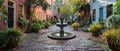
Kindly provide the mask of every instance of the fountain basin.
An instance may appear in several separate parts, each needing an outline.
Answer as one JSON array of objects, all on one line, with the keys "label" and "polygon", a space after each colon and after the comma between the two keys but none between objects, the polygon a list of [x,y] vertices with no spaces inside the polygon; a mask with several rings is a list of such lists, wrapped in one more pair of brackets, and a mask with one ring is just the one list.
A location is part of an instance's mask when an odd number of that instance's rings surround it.
[{"label": "fountain basin", "polygon": [[48,35],[49,38],[59,40],[66,40],[71,39],[76,37],[74,34],[66,32],[64,32],[64,36],[62,37],[60,37],[60,33],[58,32],[54,32],[56,33],[52,33]]},{"label": "fountain basin", "polygon": [[59,27],[62,26],[64,27],[68,25],[67,23],[62,23],[64,24],[58,23],[55,24]]}]

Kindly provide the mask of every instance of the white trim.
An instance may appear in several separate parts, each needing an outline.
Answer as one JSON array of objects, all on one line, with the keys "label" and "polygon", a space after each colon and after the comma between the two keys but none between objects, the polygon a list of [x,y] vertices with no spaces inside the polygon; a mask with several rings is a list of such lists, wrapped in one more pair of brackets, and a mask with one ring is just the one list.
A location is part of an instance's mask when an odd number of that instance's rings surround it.
[{"label": "white trim", "polygon": [[19,6],[22,6],[22,14],[25,18],[25,14],[24,12],[25,10],[24,11],[24,7],[25,9],[24,4],[20,3]]}]

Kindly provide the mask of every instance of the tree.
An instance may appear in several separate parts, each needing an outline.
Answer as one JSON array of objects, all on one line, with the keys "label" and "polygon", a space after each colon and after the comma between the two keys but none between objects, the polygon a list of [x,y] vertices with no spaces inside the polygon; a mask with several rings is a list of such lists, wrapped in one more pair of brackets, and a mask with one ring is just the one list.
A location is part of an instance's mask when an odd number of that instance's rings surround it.
[{"label": "tree", "polygon": [[70,15],[70,9],[69,8],[71,7],[66,4],[64,4],[60,6],[60,17],[66,17]]},{"label": "tree", "polygon": [[[29,13],[31,11],[31,13],[34,13],[34,11],[37,6],[41,6],[43,9],[44,10],[46,11],[47,9],[50,5],[49,6],[48,2],[45,1],[47,0],[26,0],[25,3],[25,4],[29,10],[28,9]],[[32,8],[33,8],[32,11],[29,9]],[[27,15],[32,15],[30,13]]]},{"label": "tree", "polygon": [[66,2],[61,2],[64,0],[56,0],[55,3],[55,7],[58,11],[58,13],[60,17],[64,17],[73,16],[81,7],[82,6],[87,3],[87,0],[66,0]]},{"label": "tree", "polygon": [[117,0],[116,4],[113,6],[114,11],[115,10],[114,14],[120,15],[120,0]]},{"label": "tree", "polygon": [[[39,6],[43,8],[43,9],[45,12],[50,5],[45,1],[47,0],[25,0],[25,4],[24,2],[26,8],[26,12],[28,13],[26,13],[28,18],[30,21],[28,25],[28,32],[30,30],[30,26],[32,22],[33,17],[32,19],[33,16],[34,18],[34,14],[33,14],[35,10],[35,8]],[[32,8],[32,9],[31,10],[31,8]]]},{"label": "tree", "polygon": [[[58,15],[57,14],[58,18],[60,17],[60,7],[62,4],[62,0],[55,0],[54,4],[55,3],[54,8],[55,6],[55,9],[59,12],[57,13]],[[58,20],[59,20],[59,19],[58,19]]]},{"label": "tree", "polygon": [[88,3],[87,1],[89,0],[71,0],[67,3],[70,3],[68,4],[72,6],[71,7],[70,10],[71,8],[70,12],[73,14],[78,11],[81,7]]}]

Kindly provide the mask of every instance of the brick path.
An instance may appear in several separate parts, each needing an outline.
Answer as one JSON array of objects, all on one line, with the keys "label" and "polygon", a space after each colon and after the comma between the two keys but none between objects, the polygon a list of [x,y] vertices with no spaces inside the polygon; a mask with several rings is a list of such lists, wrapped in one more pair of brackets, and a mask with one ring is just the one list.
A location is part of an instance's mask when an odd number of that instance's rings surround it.
[{"label": "brick path", "polygon": [[[13,49],[9,50],[10,51],[110,51],[108,47],[106,46],[108,45],[100,44],[100,43],[89,40],[90,36],[91,38],[91,33],[87,33],[80,31],[73,31],[73,29],[69,26],[68,26],[63,29],[67,32],[71,32],[70,33],[76,34],[76,38],[69,40],[53,40],[48,38],[47,35],[48,34],[52,33],[53,32],[59,31],[60,29],[56,26],[54,25],[52,26],[48,29],[44,29],[39,31],[39,33],[26,33],[26,36],[23,38],[22,39],[20,43],[19,42],[19,46]],[[8,51],[7,49],[6,51]]]}]

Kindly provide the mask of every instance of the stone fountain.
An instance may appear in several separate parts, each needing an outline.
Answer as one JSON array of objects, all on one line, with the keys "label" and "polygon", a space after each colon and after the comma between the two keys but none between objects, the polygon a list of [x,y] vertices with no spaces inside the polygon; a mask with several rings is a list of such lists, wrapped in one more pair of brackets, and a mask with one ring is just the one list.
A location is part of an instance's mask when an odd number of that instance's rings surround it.
[{"label": "stone fountain", "polygon": [[68,32],[64,32],[64,27],[68,25],[67,23],[63,23],[64,18],[60,18],[60,23],[55,24],[59,27],[60,27],[60,32],[55,32],[48,35],[49,38],[59,40],[66,40],[70,39],[75,38],[75,34],[73,34]]}]

